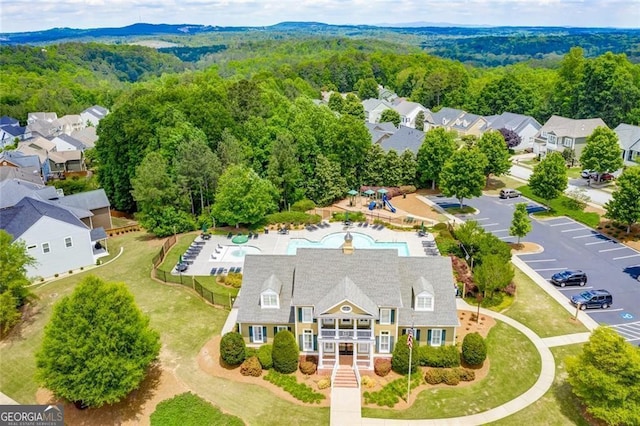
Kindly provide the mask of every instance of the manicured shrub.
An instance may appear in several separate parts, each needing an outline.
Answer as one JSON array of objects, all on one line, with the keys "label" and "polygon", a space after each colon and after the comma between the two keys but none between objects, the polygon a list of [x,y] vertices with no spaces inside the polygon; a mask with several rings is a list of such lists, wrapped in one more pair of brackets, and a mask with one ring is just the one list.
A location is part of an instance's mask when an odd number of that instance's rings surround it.
[{"label": "manicured shrub", "polygon": [[391,370],[391,362],[389,359],[383,358],[376,358],[374,362],[374,371],[377,375],[381,377],[386,377],[384,376],[388,375]]},{"label": "manicured shrub", "polygon": [[425,381],[430,384],[435,385],[443,382],[444,380],[444,374],[442,369],[438,368],[431,368],[426,371],[425,376]]},{"label": "manicured shrub", "polygon": [[457,385],[460,381],[460,378],[457,372],[453,369],[445,369],[447,370],[443,370],[443,382],[448,385],[453,386]]},{"label": "manicured shrub", "polygon": [[362,380],[361,381],[363,386],[368,388],[372,388],[376,386],[377,383],[376,380],[369,376],[362,376]]},{"label": "manicured shrub", "polygon": [[473,370],[464,368],[455,368],[454,370],[456,371],[461,381],[471,381],[475,380],[475,373]]},{"label": "manicured shrub", "polygon": [[299,350],[298,345],[294,336],[289,330],[282,330],[275,335],[273,343],[272,356],[274,369],[279,372],[287,374],[295,372],[298,367]]},{"label": "manicured shrub", "polygon": [[462,358],[465,363],[472,366],[481,366],[487,355],[487,347],[485,341],[479,333],[475,332],[466,335],[463,340],[462,347]]},{"label": "manicured shrub", "polygon": [[307,199],[303,199],[298,201],[297,201],[291,205],[291,209],[292,211],[301,212],[305,212],[309,210],[314,209],[316,206],[315,202],[311,200]]},{"label": "manicured shrub", "polygon": [[220,351],[221,357],[228,365],[239,365],[244,361],[246,354],[246,346],[244,340],[240,334],[236,332],[229,332],[222,337],[220,344]]},{"label": "manicured shrub", "polygon": [[251,357],[256,356],[257,356],[257,349],[253,347],[246,347],[245,352],[245,360]]},{"label": "manicured shrub", "polygon": [[259,377],[262,373],[262,367],[257,357],[253,356],[248,358],[241,364],[240,371],[242,375],[247,376]]},{"label": "manicured shrub", "polygon": [[412,185],[402,185],[404,186],[400,186],[399,189],[402,194],[410,194],[416,192],[416,187]]},{"label": "manicured shrub", "polygon": [[423,346],[419,347],[420,361],[421,366],[448,368],[460,366],[460,354],[456,345],[446,345],[437,347],[431,346]]},{"label": "manicured shrub", "polygon": [[[392,370],[400,374],[407,374],[409,371],[409,354],[410,350],[407,341],[408,335],[401,335],[398,339],[393,351],[392,362]],[[414,338],[411,359],[411,370],[415,371],[419,364],[420,358],[417,341]]]},{"label": "manicured shrub", "polygon": [[310,361],[301,361],[299,367],[301,372],[306,375],[311,375],[315,373],[317,368],[317,366],[314,362]]},{"label": "manicured shrub", "polygon": [[150,424],[153,426],[173,426],[177,425],[186,426],[215,425],[236,426],[244,425],[243,421],[237,417],[229,415],[223,414],[219,409],[203,399],[189,392],[178,395],[170,399],[160,402],[150,417]]},{"label": "manicured shrub", "polygon": [[[318,403],[326,397],[323,394],[316,392],[309,386],[303,383],[298,383],[296,377],[292,375],[281,374],[274,370],[270,370],[264,379],[275,385],[280,387],[298,400],[309,403]],[[274,352],[275,350],[275,343],[274,345]]]},{"label": "manicured shrub", "polygon": [[242,283],[242,274],[238,273],[228,273],[227,275],[222,278],[223,283],[228,286],[235,288],[240,288]]},{"label": "manicured shrub", "polygon": [[260,347],[257,351],[257,356],[263,369],[267,370],[273,368],[272,349],[272,345],[266,344]]},{"label": "manicured shrub", "polygon": [[326,389],[330,387],[331,385],[331,381],[329,377],[324,377],[317,382],[318,389]]},{"label": "manicured shrub", "polygon": [[288,223],[296,225],[307,223],[319,223],[321,220],[321,215],[309,214],[303,212],[293,211],[285,211],[287,212],[282,212],[270,214],[266,218],[267,223],[271,224],[275,224]]}]

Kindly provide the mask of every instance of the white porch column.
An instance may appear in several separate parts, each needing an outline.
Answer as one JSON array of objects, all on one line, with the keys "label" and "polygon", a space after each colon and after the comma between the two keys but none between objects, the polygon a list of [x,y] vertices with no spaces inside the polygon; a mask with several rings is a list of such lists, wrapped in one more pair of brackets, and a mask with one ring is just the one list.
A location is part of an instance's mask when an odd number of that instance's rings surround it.
[{"label": "white porch column", "polygon": [[323,357],[323,353],[324,341],[319,339],[318,340],[319,354],[318,369],[320,369],[324,368]]},{"label": "white porch column", "polygon": [[369,343],[369,367],[372,371],[374,368],[374,346],[376,346],[372,343]]},{"label": "white porch column", "polygon": [[353,338],[356,339],[357,339],[357,319],[354,318],[353,321]]},{"label": "white porch column", "polygon": [[339,337],[338,329],[338,324],[340,320],[337,318],[335,318],[334,321],[334,339],[338,339]]}]

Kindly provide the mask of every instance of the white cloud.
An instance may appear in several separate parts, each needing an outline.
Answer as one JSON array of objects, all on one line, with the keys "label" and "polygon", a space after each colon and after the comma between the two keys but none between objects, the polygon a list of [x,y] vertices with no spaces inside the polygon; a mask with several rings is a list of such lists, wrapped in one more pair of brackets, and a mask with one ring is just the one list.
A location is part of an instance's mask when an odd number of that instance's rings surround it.
[{"label": "white cloud", "polygon": [[284,21],[318,21],[336,24],[373,24],[382,23],[425,22],[480,25],[597,26],[640,27],[640,0],[450,0],[446,2],[439,0],[188,0],[2,0],[0,22],[0,32],[32,31],[58,27],[90,28],[107,26],[118,27],[140,22],[181,24],[185,23],[230,26],[270,25]]}]

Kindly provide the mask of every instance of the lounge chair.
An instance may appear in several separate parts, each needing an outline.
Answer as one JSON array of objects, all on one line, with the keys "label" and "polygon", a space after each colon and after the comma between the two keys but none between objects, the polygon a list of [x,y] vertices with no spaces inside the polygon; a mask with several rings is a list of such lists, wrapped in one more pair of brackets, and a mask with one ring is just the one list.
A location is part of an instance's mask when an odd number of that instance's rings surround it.
[{"label": "lounge chair", "polygon": [[253,239],[257,239],[259,234],[258,233],[254,233],[253,235]]},{"label": "lounge chair", "polygon": [[222,245],[218,244],[217,243],[217,248],[220,249],[224,248],[223,247]]},{"label": "lounge chair", "polygon": [[235,272],[237,273],[241,273],[242,269],[242,267],[237,267]]},{"label": "lounge chair", "polygon": [[227,239],[231,239],[233,237],[233,233],[229,232],[227,235]]},{"label": "lounge chair", "polygon": [[211,269],[210,274],[211,275],[216,275],[217,273],[217,267],[216,269],[215,267]]}]

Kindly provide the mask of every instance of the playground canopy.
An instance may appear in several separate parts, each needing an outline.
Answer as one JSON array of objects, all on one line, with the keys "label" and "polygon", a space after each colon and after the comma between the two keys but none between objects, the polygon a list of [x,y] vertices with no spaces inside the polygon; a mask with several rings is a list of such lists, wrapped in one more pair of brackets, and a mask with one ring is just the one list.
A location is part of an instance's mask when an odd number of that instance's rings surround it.
[{"label": "playground canopy", "polygon": [[348,195],[353,196],[357,195],[358,193],[358,191],[351,189],[353,190],[348,191]]},{"label": "playground canopy", "polygon": [[377,192],[380,194],[387,194],[389,191],[387,189],[383,188],[380,189],[379,188]]},{"label": "playground canopy", "polygon": [[370,189],[369,189],[365,191],[364,190],[364,194],[370,196],[375,194],[375,191],[374,191]]}]

